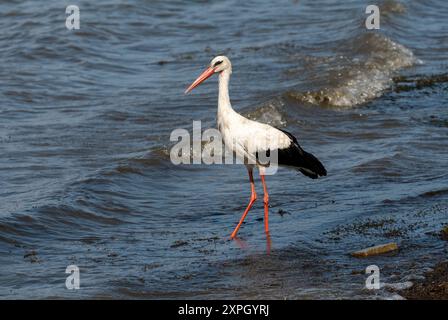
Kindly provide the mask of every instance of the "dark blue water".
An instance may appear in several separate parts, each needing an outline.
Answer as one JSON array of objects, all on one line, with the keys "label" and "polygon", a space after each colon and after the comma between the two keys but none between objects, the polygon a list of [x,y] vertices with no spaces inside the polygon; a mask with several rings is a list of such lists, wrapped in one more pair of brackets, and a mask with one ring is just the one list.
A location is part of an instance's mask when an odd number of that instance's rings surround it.
[{"label": "dark blue water", "polygon": [[[366,265],[378,264],[383,282],[394,283],[417,279],[428,267],[446,257],[446,243],[437,236],[448,214],[448,97],[448,5],[445,0],[380,2],[381,30],[368,32],[364,26],[366,1],[133,1],[123,2],[113,0],[97,2],[79,1],[10,1],[0,4],[0,269],[0,297],[5,298],[313,298],[395,298],[387,289],[373,292],[364,289]],[[240,231],[240,241],[227,240],[247,203],[250,190],[243,165],[173,165],[170,160],[170,133],[177,128],[192,129],[192,120],[201,120],[203,130],[216,126],[217,79],[211,79],[187,97],[182,92],[217,54],[227,54],[233,65],[230,94],[234,108],[252,119],[279,126],[296,135],[302,147],[320,157],[330,174],[317,182],[285,169],[267,179],[271,204],[270,224],[272,243],[269,255],[263,228],[262,201],[257,202]],[[393,241],[400,245],[399,253],[361,260],[348,256],[353,250]],[[81,30],[70,31],[65,28],[65,6],[76,3],[81,11]],[[67,290],[65,268],[73,263],[81,268],[81,290]]]}]

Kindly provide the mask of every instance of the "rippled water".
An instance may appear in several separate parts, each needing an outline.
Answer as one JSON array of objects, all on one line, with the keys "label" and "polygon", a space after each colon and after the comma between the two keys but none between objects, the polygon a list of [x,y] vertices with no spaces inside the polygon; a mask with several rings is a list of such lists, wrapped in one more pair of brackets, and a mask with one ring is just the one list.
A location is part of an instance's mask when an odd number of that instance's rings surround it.
[{"label": "rippled water", "polygon": [[[0,4],[0,92],[0,296],[4,298],[372,298],[389,298],[392,294],[384,290],[372,293],[363,289],[366,265],[377,264],[381,269],[382,281],[391,283],[417,279],[427,267],[446,257],[446,244],[436,236],[448,213],[448,117],[447,108],[448,74],[448,5],[445,0],[381,1],[381,31],[364,30],[365,8],[370,1],[127,1],[108,0],[99,2],[77,1],[81,11],[81,30],[69,32],[65,27],[65,8],[69,1],[46,1],[45,6],[33,1],[11,1]],[[169,161],[170,132],[178,127],[191,130],[192,120],[202,120],[203,129],[215,126],[217,79],[211,79],[189,96],[182,95],[186,87],[216,54],[227,54],[232,61],[231,97],[234,108],[250,118],[283,127],[297,136],[302,146],[322,159],[330,175],[315,182],[286,169],[267,179],[271,202],[271,253],[267,254],[262,218],[262,202],[257,202],[242,227],[239,241],[226,240],[248,202],[249,188],[244,167],[216,165],[175,166]],[[349,257],[351,251],[387,241],[399,242],[399,253],[362,260]],[[71,292],[65,288],[65,268],[72,263],[80,266],[81,290]]]}]

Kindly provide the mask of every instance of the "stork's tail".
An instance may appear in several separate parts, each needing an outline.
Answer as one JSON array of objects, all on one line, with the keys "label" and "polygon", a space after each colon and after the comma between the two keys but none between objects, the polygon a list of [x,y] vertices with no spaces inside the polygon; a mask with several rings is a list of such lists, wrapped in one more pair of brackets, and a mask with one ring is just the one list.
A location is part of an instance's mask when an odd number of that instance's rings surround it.
[{"label": "stork's tail", "polygon": [[296,138],[290,133],[282,129],[278,128],[277,129],[287,135],[292,141],[291,145],[287,148],[278,150],[279,152],[279,164],[295,167],[302,173],[307,176],[313,179],[316,179],[320,176],[326,176],[327,172],[325,168],[321,162],[313,155],[303,150],[298,143]]},{"label": "stork's tail", "polygon": [[303,153],[301,157],[300,158],[300,163],[298,166],[298,170],[303,174],[313,179],[317,179],[320,176],[326,176],[327,172],[325,168],[321,162],[313,155],[312,154],[305,151],[303,151]]}]

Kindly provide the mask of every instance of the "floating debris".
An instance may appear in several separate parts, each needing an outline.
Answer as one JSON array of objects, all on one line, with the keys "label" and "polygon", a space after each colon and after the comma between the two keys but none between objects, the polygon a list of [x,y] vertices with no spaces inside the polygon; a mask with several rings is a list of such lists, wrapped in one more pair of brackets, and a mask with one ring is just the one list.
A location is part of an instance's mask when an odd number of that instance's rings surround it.
[{"label": "floating debris", "polygon": [[381,245],[379,245],[367,248],[352,253],[350,254],[354,257],[365,257],[382,254],[393,251],[398,250],[398,246],[397,244],[393,242],[394,243],[389,243]]},{"label": "floating debris", "polygon": [[175,248],[183,246],[188,245],[188,242],[186,241],[180,240],[175,241],[170,247],[173,248]]},{"label": "floating debris", "polygon": [[29,259],[27,260],[31,263],[39,263],[40,261],[37,256],[37,252],[35,250],[31,250],[24,254],[24,259]]},{"label": "floating debris", "polygon": [[283,217],[286,213],[287,214],[289,215],[290,213],[282,209],[279,209],[277,213],[281,216]]}]

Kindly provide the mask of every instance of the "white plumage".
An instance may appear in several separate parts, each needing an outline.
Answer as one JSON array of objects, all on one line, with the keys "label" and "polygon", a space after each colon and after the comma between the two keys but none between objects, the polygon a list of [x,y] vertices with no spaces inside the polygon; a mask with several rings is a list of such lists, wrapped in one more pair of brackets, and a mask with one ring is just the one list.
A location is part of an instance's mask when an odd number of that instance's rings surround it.
[{"label": "white plumage", "polygon": [[295,168],[312,179],[326,175],[326,170],[317,158],[311,154],[304,151],[299,145],[295,137],[286,131],[275,128],[269,125],[250,120],[239,114],[232,108],[229,97],[228,86],[232,68],[230,60],[224,56],[217,56],[210,62],[210,67],[201,74],[190,86],[186,91],[187,93],[214,74],[219,73],[219,90],[217,120],[217,124],[227,148],[246,164],[251,184],[251,199],[237,226],[231,235],[231,239],[235,237],[248,212],[257,198],[254,185],[253,174],[253,167],[258,165],[264,192],[264,205],[265,213],[264,217],[266,233],[269,237],[268,217],[269,199],[264,174],[264,167],[259,160],[260,153],[267,154],[276,152],[276,164]]},{"label": "white plumage", "polygon": [[221,133],[225,144],[228,149],[233,152],[242,160],[248,159],[250,163],[256,163],[255,152],[265,152],[266,150],[285,149],[289,147],[293,142],[285,133],[269,125],[248,119],[235,111],[232,107],[230,101],[228,87],[230,77],[232,70],[230,60],[224,56],[218,56],[212,60],[211,65],[219,61],[223,61],[219,67],[226,67],[220,72],[219,79],[219,91],[217,121],[218,129]]}]

